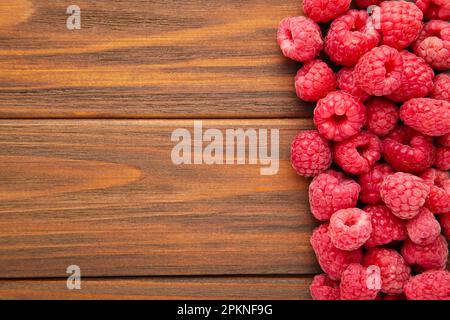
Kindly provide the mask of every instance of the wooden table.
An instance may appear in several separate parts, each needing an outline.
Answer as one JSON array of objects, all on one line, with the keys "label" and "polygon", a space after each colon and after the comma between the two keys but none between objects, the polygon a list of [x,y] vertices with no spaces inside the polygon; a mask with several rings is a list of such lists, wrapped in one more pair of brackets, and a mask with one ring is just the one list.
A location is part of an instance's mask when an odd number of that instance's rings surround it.
[{"label": "wooden table", "polygon": [[[0,298],[143,298],[220,299],[235,298],[258,299],[307,299],[311,275],[319,271],[308,241],[314,224],[308,208],[307,188],[309,181],[296,175],[289,164],[290,142],[299,130],[311,128],[312,106],[301,103],[295,96],[292,79],[300,65],[283,57],[276,43],[276,28],[282,17],[302,14],[298,0],[185,0],[117,0],[77,1],[1,0],[0,10]],[[280,171],[274,176],[260,176],[260,165],[174,165],[171,160],[171,133],[178,128],[192,128],[194,119],[203,120],[204,129],[263,128],[280,130]],[[72,2],[81,8],[81,30],[68,31],[66,26],[67,8]],[[82,290],[68,290],[66,268],[70,265],[81,266]]]}]

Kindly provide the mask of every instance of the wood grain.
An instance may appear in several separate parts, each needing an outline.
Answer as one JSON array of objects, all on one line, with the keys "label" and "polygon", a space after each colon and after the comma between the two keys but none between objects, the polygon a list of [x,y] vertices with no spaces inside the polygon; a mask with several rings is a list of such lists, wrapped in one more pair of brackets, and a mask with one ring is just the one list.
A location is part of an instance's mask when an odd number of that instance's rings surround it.
[{"label": "wood grain", "polygon": [[205,300],[221,299],[226,300],[291,300],[310,299],[309,290],[309,285],[312,280],[308,277],[192,277],[185,278],[176,277],[172,278],[141,278],[123,279],[119,278],[101,279],[82,279],[81,290],[67,290],[65,279],[57,280],[14,280],[0,281],[0,299],[36,299],[40,300],[57,299],[77,300],[82,299],[147,299],[156,300],[160,299]]},{"label": "wood grain", "polygon": [[278,128],[280,132],[280,170],[276,176],[260,176],[260,165],[173,165],[170,156],[174,143],[170,139],[172,131],[178,128],[192,128],[192,120],[0,120],[0,278],[41,277],[64,277],[67,266],[75,264],[80,266],[84,276],[124,276],[238,274],[310,274],[318,270],[309,243],[309,237],[314,223],[309,212],[307,194],[308,181],[295,175],[289,164],[289,144],[299,130],[312,127],[311,121],[298,119],[272,120],[208,120],[203,122],[204,128],[245,128]]},{"label": "wood grain", "polygon": [[300,65],[283,57],[276,42],[276,27],[283,17],[301,14],[301,3],[297,0],[276,1],[272,0],[198,0],[176,1],[119,0],[75,1],[81,9],[82,30],[68,31],[66,27],[68,1],[59,0],[50,1],[30,0],[1,0],[0,5],[0,118],[189,118],[193,117],[214,118],[266,118],[311,117],[312,106],[303,104],[296,97],[292,79]]}]

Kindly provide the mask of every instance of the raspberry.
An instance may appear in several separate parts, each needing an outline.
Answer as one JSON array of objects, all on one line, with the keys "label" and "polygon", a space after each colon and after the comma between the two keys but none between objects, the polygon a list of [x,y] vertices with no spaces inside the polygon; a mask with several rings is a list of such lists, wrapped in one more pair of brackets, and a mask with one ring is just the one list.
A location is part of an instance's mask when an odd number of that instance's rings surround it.
[{"label": "raspberry", "polygon": [[297,96],[304,101],[316,101],[326,96],[330,92],[335,90],[337,85],[336,81],[336,77],[332,70],[328,66],[327,64],[320,60],[314,60],[305,64],[298,72],[295,78],[295,85]]},{"label": "raspberry", "polygon": [[408,300],[450,300],[450,272],[446,271],[428,271],[421,274],[415,276],[411,278],[406,284],[404,288],[404,292]]},{"label": "raspberry", "polygon": [[392,93],[400,87],[401,83],[403,68],[403,60],[401,55],[396,49],[386,46],[382,46],[373,49],[362,56],[358,63],[356,65],[354,71],[355,82],[360,88],[370,95],[381,96],[387,95]]},{"label": "raspberry", "polygon": [[342,277],[340,287],[341,300],[376,300],[379,290],[377,289],[372,289],[369,284],[370,280],[368,278],[370,274],[367,269],[359,264],[354,264],[348,265],[348,268],[342,273]]},{"label": "raspberry", "polygon": [[403,73],[400,87],[387,97],[398,102],[404,102],[414,98],[426,97],[433,88],[434,86],[433,82],[434,74],[433,69],[421,58],[405,50],[400,53],[403,59]]},{"label": "raspberry", "polygon": [[340,279],[343,272],[351,263],[360,263],[362,258],[362,250],[348,251],[344,251],[336,248],[332,243],[328,233],[328,224],[323,224],[314,230],[310,240],[318,261],[322,269],[331,279],[336,280]]},{"label": "raspberry", "polygon": [[400,117],[405,124],[414,129],[424,134],[431,136],[441,136],[450,132],[450,102],[427,98],[419,98],[415,99],[411,99],[400,107]]},{"label": "raspberry", "polygon": [[412,42],[416,40],[422,27],[423,13],[416,5],[410,2],[402,1],[385,1],[380,4],[380,33],[382,34],[383,44],[399,50],[403,49],[409,46]]},{"label": "raspberry", "polygon": [[418,173],[424,171],[432,165],[434,149],[432,139],[417,132],[405,126],[399,126],[382,140],[382,146],[384,159],[396,170],[399,171],[414,173]]},{"label": "raspberry", "polygon": [[404,286],[410,277],[411,270],[402,257],[398,252],[392,249],[379,248],[375,248],[368,251],[364,257],[363,264],[366,267],[373,266],[377,266],[380,268],[382,285],[381,292],[391,295],[402,294]]},{"label": "raspberry", "polygon": [[309,201],[312,213],[317,220],[324,221],[329,220],[333,213],[341,209],[352,208],[356,206],[358,200],[358,196],[361,188],[354,180],[345,177],[342,173],[331,170],[321,174],[314,178],[309,187]]},{"label": "raspberry", "polygon": [[398,172],[385,178],[380,187],[380,191],[381,197],[387,207],[391,210],[393,214],[402,219],[412,219],[419,213],[422,206],[424,205],[430,191],[430,188],[423,179],[407,173]]},{"label": "raspberry", "polygon": [[313,20],[317,22],[327,22],[337,17],[348,10],[351,4],[351,0],[303,0],[303,9],[306,15]]},{"label": "raspberry", "polygon": [[447,263],[448,255],[448,245],[446,239],[441,234],[435,241],[428,245],[423,246],[413,243],[409,238],[405,241],[401,249],[401,253],[405,260],[410,266],[414,265],[418,267],[419,271],[434,270],[438,270],[445,269]]},{"label": "raspberry", "polygon": [[430,169],[421,174],[421,176],[430,187],[430,193],[426,201],[425,205],[431,212],[441,214],[450,213],[450,182],[449,175],[448,171],[441,171],[431,168]]},{"label": "raspberry", "polygon": [[445,100],[450,103],[450,75],[442,73],[438,75],[437,75],[434,80],[434,85],[433,89],[431,93],[431,97],[435,99],[444,100]]},{"label": "raspberry", "polygon": [[361,56],[378,45],[380,35],[373,29],[375,28],[368,27],[369,14],[365,11],[351,10],[333,21],[328,32],[325,42],[325,51],[333,62],[349,67],[356,65]]},{"label": "raspberry", "polygon": [[450,147],[442,146],[437,146],[435,150],[435,160],[433,165],[438,169],[441,170],[446,171],[450,170]]},{"label": "raspberry", "polygon": [[450,20],[450,2],[447,0],[416,0],[416,5],[421,9],[425,16],[429,19],[433,19]]},{"label": "raspberry", "polygon": [[331,217],[329,227],[329,235],[334,246],[341,250],[352,251],[361,247],[370,237],[372,230],[371,219],[369,213],[357,208],[350,208],[348,209],[342,209],[334,213]]},{"label": "raspberry", "polygon": [[335,141],[342,141],[360,132],[366,118],[366,111],[364,106],[358,99],[347,93],[342,91],[337,91],[329,93],[325,98],[319,100],[314,111],[314,123],[321,135],[327,139]]},{"label": "raspberry", "polygon": [[440,145],[450,147],[450,133],[447,134],[442,136],[441,136],[436,139],[436,142]]},{"label": "raspberry", "polygon": [[393,241],[404,241],[407,237],[407,232],[406,227],[404,221],[393,215],[389,209],[385,205],[381,204],[377,204],[375,205],[371,205],[364,207],[364,211],[370,214],[371,218],[372,228],[372,233],[365,245],[368,248],[387,244]]},{"label": "raspberry", "polygon": [[432,20],[425,24],[417,40],[413,45],[414,53],[423,59],[435,69],[440,70],[445,70],[450,68],[450,22],[438,20]]},{"label": "raspberry", "polygon": [[398,295],[385,295],[383,296],[383,300],[406,300],[405,296],[402,294]]},{"label": "raspberry", "polygon": [[312,284],[310,286],[310,290],[313,300],[340,300],[339,282],[331,279],[325,274],[317,275],[313,278]]},{"label": "raspberry", "polygon": [[386,177],[394,172],[392,168],[388,164],[380,163],[376,163],[367,173],[363,174],[358,177],[358,182],[361,188],[360,196],[360,200],[365,203],[372,204],[377,203],[381,201],[380,190],[380,186],[384,179]]},{"label": "raspberry", "polygon": [[443,232],[447,239],[450,239],[450,213],[445,213],[447,214],[441,214],[439,217],[440,222]]},{"label": "raspberry", "polygon": [[381,157],[381,141],[374,134],[364,131],[342,142],[336,143],[333,152],[333,157],[336,163],[346,172],[357,175],[367,173],[371,168]]},{"label": "raspberry", "polygon": [[373,5],[379,5],[383,0],[357,0],[355,1],[357,5],[357,6],[364,9],[369,7]]},{"label": "raspberry", "polygon": [[426,245],[430,244],[435,241],[440,234],[441,230],[439,223],[436,219],[432,212],[426,208],[421,208],[420,213],[414,218],[406,222],[407,232],[408,230],[408,235],[412,242],[419,245]]},{"label": "raspberry", "polygon": [[301,17],[286,18],[281,21],[278,28],[277,38],[279,46],[285,56],[297,61],[304,62],[309,61],[318,56],[324,45],[320,27],[313,21],[305,17],[299,16]]},{"label": "raspberry", "polygon": [[299,175],[307,177],[315,176],[328,169],[331,164],[331,149],[328,141],[320,136],[318,132],[314,130],[308,130],[299,133],[294,140],[291,146],[291,162],[294,169]]},{"label": "raspberry", "polygon": [[361,89],[360,88],[356,86],[354,79],[353,72],[354,68],[342,68],[337,74],[337,82],[338,88],[358,98],[362,102],[366,101],[370,96]]},{"label": "raspberry", "polygon": [[367,120],[365,126],[367,130],[379,136],[383,136],[387,134],[395,128],[399,119],[399,108],[392,102],[384,98],[374,97],[366,103],[367,116]]}]

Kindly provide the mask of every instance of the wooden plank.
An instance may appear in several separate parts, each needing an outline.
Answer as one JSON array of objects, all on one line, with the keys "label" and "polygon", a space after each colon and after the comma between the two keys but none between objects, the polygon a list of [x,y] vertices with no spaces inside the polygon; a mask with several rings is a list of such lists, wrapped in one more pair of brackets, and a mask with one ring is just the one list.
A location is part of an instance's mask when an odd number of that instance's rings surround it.
[{"label": "wooden plank", "polygon": [[0,122],[0,278],[35,277],[64,277],[67,266],[74,264],[80,266],[84,276],[247,274],[311,274],[318,270],[308,240],[314,223],[309,211],[307,193],[308,180],[295,175],[289,164],[290,142],[299,130],[312,127],[311,121],[298,119],[272,120],[209,120],[203,122],[204,130],[208,128],[226,129],[275,128],[280,129],[280,168],[277,175],[260,175],[260,165],[173,165],[170,152],[176,143],[171,141],[171,133],[178,128],[192,129],[193,120],[6,120]]},{"label": "wooden plank", "polygon": [[100,117],[153,118],[190,118],[194,114],[198,117],[223,118],[253,117],[258,118],[311,117],[311,105],[306,106],[296,98],[293,82],[296,71],[300,65],[283,57],[276,42],[276,27],[283,17],[301,15],[301,3],[297,0],[232,0],[228,1],[214,0],[163,1],[131,0],[79,0],[75,2],[81,8],[82,30],[68,31],[66,26],[68,1],[59,0],[49,1],[29,0],[1,0],[0,5],[0,118],[96,118]]},{"label": "wooden plank", "polygon": [[0,299],[38,299],[42,300],[55,299],[135,299],[168,300],[172,299],[201,300],[219,299],[228,300],[291,300],[310,299],[309,286],[311,279],[306,277],[194,277],[190,278],[148,278],[126,279],[117,278],[103,279],[86,279],[81,281],[81,290],[67,290],[65,279],[57,280],[14,280],[0,281]]}]

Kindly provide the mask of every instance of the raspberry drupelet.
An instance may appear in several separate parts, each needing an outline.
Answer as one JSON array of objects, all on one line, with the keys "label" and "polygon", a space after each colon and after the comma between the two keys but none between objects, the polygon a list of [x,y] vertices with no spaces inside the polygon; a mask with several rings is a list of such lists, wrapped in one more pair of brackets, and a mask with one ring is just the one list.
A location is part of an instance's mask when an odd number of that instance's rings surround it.
[{"label": "raspberry drupelet", "polygon": [[330,146],[328,141],[319,135],[321,134],[314,130],[307,130],[299,133],[295,138],[291,146],[291,163],[293,168],[299,175],[307,177],[313,177],[328,169],[331,165],[332,157]]},{"label": "raspberry drupelet", "polygon": [[363,90],[370,95],[381,96],[389,95],[399,88],[401,84],[403,69],[403,58],[397,50],[388,46],[383,45],[375,48],[363,55],[355,67],[354,74],[356,84]]},{"label": "raspberry drupelet", "polygon": [[368,23],[369,16],[367,12],[363,10],[350,10],[333,21],[328,32],[325,42],[325,51],[334,63],[348,67],[356,65],[362,55],[378,45],[380,37],[377,31],[369,26]]},{"label": "raspberry drupelet", "polygon": [[333,158],[336,164],[340,166],[345,171],[351,174],[358,175],[368,173],[373,166],[381,157],[381,142],[378,137],[371,133],[366,131],[364,131],[344,141],[336,143],[333,149]]},{"label": "raspberry drupelet", "polygon": [[341,209],[352,208],[356,206],[358,200],[358,196],[361,188],[354,180],[346,177],[343,173],[332,170],[328,170],[314,178],[309,187],[309,201],[312,214],[317,219],[321,221],[328,221],[333,213]]},{"label": "raspberry drupelet", "polygon": [[299,17],[285,18],[280,23],[278,28],[277,39],[279,45],[284,55],[289,58],[297,61],[304,62],[309,61],[318,56],[323,47],[324,43],[322,39],[321,29],[313,20],[301,16]]},{"label": "raspberry drupelet", "polygon": [[320,60],[314,60],[305,64],[297,73],[295,80],[296,95],[302,100],[314,102],[325,97],[330,92],[335,90],[337,85],[336,76],[331,68],[324,62]]},{"label": "raspberry drupelet", "polygon": [[314,123],[322,136],[328,140],[337,141],[342,141],[360,132],[366,120],[366,110],[363,104],[355,97],[344,91],[335,91],[330,93],[324,98],[318,101],[317,105],[314,111]]}]

